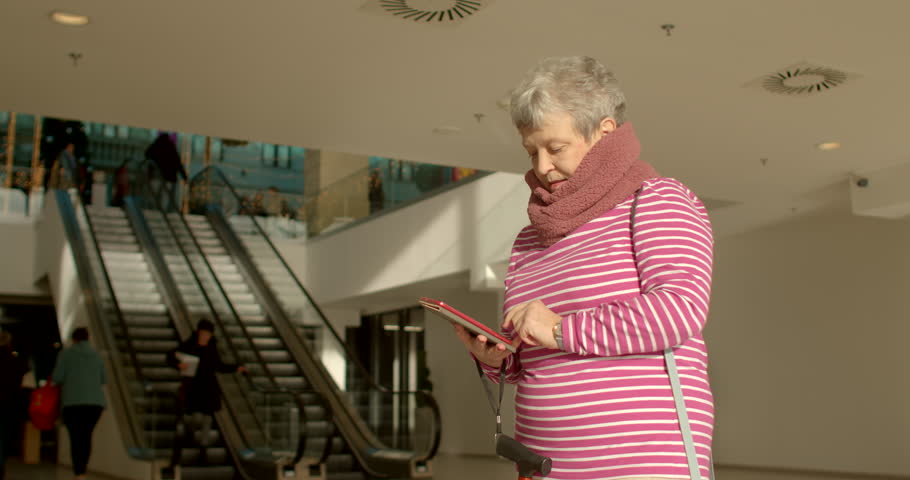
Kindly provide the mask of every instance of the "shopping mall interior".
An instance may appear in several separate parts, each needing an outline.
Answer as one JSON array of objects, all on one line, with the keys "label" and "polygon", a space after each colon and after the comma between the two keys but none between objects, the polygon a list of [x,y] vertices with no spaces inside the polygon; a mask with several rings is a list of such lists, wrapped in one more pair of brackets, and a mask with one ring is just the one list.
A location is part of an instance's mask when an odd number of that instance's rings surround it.
[{"label": "shopping mall interior", "polygon": [[[0,7],[0,263],[0,331],[11,333],[10,351],[29,365],[16,405],[0,413],[14,431],[0,445],[8,480],[72,478],[71,444],[63,424],[42,431],[28,418],[30,394],[45,385],[75,329],[86,326],[104,363],[106,407],[95,429],[88,478],[102,480],[515,478],[516,464],[497,454],[496,422],[476,365],[448,323],[421,306],[421,297],[440,299],[494,329],[501,327],[513,241],[529,223],[528,154],[510,116],[510,93],[528,69],[547,56],[588,55],[607,65],[620,81],[645,159],[664,177],[680,180],[704,203],[714,235],[710,311],[703,333],[713,402],[711,451],[703,457],[723,480],[910,479],[910,359],[902,352],[910,331],[910,254],[910,152],[906,114],[910,1],[774,0],[759,2],[716,0],[367,0],[138,2],[11,0]],[[217,375],[220,403],[208,441],[183,434],[194,425],[179,413],[184,377],[168,356],[204,319],[211,320],[222,359],[245,369]],[[501,416],[506,435],[522,428],[514,384],[506,386]],[[551,478],[603,479],[556,463]],[[152,157],[156,143],[174,151],[171,169]]]}]

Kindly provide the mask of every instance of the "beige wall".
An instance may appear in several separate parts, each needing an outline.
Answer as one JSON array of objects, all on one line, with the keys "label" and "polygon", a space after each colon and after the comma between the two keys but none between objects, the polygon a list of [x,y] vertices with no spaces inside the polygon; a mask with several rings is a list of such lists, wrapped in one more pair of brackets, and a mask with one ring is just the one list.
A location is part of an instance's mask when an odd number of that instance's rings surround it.
[{"label": "beige wall", "polygon": [[326,151],[316,151],[308,150],[304,167],[305,188],[304,193],[308,203],[305,211],[308,228],[311,233],[319,232],[334,224],[339,219],[355,219],[369,215],[369,204],[367,194],[367,178],[368,156]]},{"label": "beige wall", "polygon": [[846,207],[735,237],[717,240],[712,308],[706,333],[711,361],[710,371],[717,404],[716,461],[723,463],[890,474],[910,473],[910,357],[906,354],[910,325],[910,222],[878,220],[852,216]]},{"label": "beige wall", "polygon": [[320,177],[319,182],[321,189],[325,188],[355,173],[365,170],[368,166],[368,156],[328,151],[322,150],[320,153]]},{"label": "beige wall", "polygon": [[[456,336],[450,323],[428,314],[425,319],[427,358],[434,394],[441,408],[443,433],[440,448],[442,453],[459,454],[491,455],[494,451],[495,418],[473,362]],[[424,295],[433,297],[444,298],[447,303],[454,305],[472,317],[483,321],[492,327],[498,327],[501,305],[500,295],[496,293],[481,293],[464,291],[460,294],[447,291],[441,296],[429,289]],[[510,434],[514,433],[514,386],[509,386],[504,394],[503,407],[503,418],[504,432]],[[498,386],[492,385],[498,396]]]}]

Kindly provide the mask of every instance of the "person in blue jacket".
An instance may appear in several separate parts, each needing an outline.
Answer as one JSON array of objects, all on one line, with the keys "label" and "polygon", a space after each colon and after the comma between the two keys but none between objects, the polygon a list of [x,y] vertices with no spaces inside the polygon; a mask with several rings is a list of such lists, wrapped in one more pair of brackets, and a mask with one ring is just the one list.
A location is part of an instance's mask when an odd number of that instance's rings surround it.
[{"label": "person in blue jacket", "polygon": [[88,329],[79,327],[72,334],[73,345],[60,353],[52,376],[52,382],[61,387],[62,418],[69,435],[73,470],[77,479],[84,480],[92,448],[92,433],[106,405],[106,401],[103,388],[106,383],[105,367],[102,358],[88,342],[89,334]]}]

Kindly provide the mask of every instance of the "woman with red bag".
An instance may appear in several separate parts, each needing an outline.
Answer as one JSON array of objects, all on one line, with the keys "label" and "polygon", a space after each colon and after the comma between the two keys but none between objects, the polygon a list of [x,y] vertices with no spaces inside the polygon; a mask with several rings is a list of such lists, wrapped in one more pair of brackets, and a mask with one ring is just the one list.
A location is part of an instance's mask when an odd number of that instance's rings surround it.
[{"label": "woman with red bag", "polygon": [[72,461],[74,473],[77,479],[84,479],[91,451],[92,433],[106,405],[103,389],[106,380],[104,364],[100,356],[88,342],[89,335],[87,328],[77,328],[72,335],[73,345],[59,354],[52,378],[53,383],[61,387],[61,399],[63,422],[69,434]]}]

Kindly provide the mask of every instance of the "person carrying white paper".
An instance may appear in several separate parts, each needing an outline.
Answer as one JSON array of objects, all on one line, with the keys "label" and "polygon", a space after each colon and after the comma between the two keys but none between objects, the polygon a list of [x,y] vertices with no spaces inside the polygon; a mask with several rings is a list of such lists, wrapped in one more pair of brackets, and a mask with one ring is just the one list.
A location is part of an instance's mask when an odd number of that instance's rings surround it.
[{"label": "person carrying white paper", "polygon": [[[242,373],[247,371],[243,366],[224,362],[218,351],[216,338],[214,338],[214,324],[209,320],[203,319],[198,322],[195,333],[167,355],[168,364],[180,370],[184,376],[178,393],[180,413],[191,417],[192,424],[196,427],[196,443],[200,446],[202,461],[206,462],[206,449],[209,445],[213,414],[222,408],[221,393],[215,373]],[[189,358],[194,356],[197,360],[193,361]],[[194,372],[192,376],[186,374]]]}]

